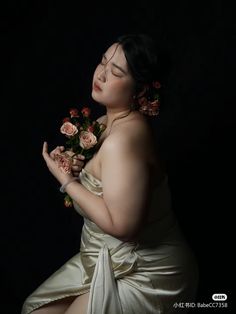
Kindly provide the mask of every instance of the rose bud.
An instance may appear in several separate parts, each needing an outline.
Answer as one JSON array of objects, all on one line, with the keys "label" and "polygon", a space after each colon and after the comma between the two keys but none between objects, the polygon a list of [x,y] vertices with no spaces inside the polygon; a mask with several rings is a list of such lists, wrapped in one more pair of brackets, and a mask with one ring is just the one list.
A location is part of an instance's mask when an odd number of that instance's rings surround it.
[{"label": "rose bud", "polygon": [[94,128],[91,124],[87,129],[88,132],[92,132],[93,133],[94,132]]},{"label": "rose bud", "polygon": [[68,122],[70,122],[70,118],[69,117],[65,117],[62,121],[63,123]]},{"label": "rose bud", "polygon": [[73,203],[71,198],[67,193],[66,196],[64,198],[64,205],[67,207],[72,207],[73,205]]},{"label": "rose bud", "polygon": [[79,118],[78,111],[79,110],[75,108],[71,108],[69,112],[71,117],[71,118],[75,117]]},{"label": "rose bud", "polygon": [[81,110],[81,114],[82,113],[84,117],[89,117],[91,112],[90,108],[86,107],[85,107]]}]

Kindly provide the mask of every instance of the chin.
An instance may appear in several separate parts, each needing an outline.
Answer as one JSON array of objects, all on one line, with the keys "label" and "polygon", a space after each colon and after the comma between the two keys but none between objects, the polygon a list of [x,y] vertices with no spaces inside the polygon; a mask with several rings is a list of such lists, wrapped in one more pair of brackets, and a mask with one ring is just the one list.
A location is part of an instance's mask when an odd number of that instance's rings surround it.
[{"label": "chin", "polygon": [[95,91],[92,91],[91,96],[94,101],[99,102],[100,98]]},{"label": "chin", "polygon": [[101,98],[104,98],[100,96],[96,91],[92,91],[91,95],[92,99],[98,103],[102,104],[103,106],[104,102],[103,99]]}]

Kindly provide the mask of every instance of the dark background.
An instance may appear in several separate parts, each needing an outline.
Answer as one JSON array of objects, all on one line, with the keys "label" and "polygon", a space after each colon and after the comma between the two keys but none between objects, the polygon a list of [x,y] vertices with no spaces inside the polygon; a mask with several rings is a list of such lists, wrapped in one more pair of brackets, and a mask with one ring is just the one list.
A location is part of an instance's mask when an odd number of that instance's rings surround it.
[{"label": "dark background", "polygon": [[229,110],[231,101],[230,93],[233,89],[233,80],[229,82],[227,70],[233,69],[231,63],[235,57],[233,47],[234,36],[231,8],[223,8],[220,1],[191,2],[181,1],[130,2],[130,7],[112,1],[106,6],[101,3],[86,3],[81,6],[78,2],[28,1],[8,1],[1,10],[2,55],[1,60],[2,85],[1,102],[2,151],[1,226],[1,313],[8,314],[18,313],[25,298],[43,281],[79,250],[82,219],[74,210],[65,208],[63,204],[63,196],[58,190],[58,184],[48,171],[41,155],[42,142],[47,139],[51,149],[62,142],[59,132],[61,121],[67,114],[70,107],[87,105],[92,106],[95,116],[103,113],[102,108],[93,102],[90,96],[92,73],[107,44],[121,34],[131,32],[146,32],[157,39],[165,56],[163,76],[166,84],[165,95],[156,125],[162,155],[166,162],[173,199],[173,206],[184,232],[196,255],[199,264],[200,278],[197,301],[209,303],[213,293],[227,293],[228,305],[232,307],[232,251],[233,246],[231,216],[234,209],[233,194],[233,132],[234,114]]}]

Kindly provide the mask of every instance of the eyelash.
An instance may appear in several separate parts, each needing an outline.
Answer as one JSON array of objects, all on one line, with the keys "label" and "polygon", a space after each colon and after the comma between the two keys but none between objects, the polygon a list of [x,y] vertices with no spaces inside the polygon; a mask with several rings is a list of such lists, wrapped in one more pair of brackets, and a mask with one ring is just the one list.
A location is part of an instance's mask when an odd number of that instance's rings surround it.
[{"label": "eyelash", "polygon": [[[121,76],[112,72],[111,71],[112,75],[113,75],[117,77],[121,77]],[[102,61],[101,60],[100,65],[102,65],[102,66],[106,65],[106,63]]]},{"label": "eyelash", "polygon": [[117,77],[122,77],[119,75],[115,74],[112,72],[111,71],[112,75],[113,75]]}]

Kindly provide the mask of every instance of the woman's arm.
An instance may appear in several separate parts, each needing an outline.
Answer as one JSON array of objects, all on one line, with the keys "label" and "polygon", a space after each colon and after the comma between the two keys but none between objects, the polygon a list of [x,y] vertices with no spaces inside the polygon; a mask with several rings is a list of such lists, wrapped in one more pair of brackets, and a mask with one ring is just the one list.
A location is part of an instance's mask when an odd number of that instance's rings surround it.
[{"label": "woman's arm", "polygon": [[146,212],[146,204],[149,185],[149,169],[143,153],[140,148],[140,145],[134,137],[118,133],[108,138],[102,147],[101,158],[101,178],[103,186],[103,198],[97,196],[92,193],[76,182],[71,183],[66,189],[67,192],[82,209],[91,221],[97,224],[103,231],[115,237],[122,239],[128,239],[135,235],[138,230]]},{"label": "woman's arm", "polygon": [[[101,178],[103,186],[103,198],[95,195],[89,191],[82,185],[77,182],[72,182],[66,187],[66,191],[71,197],[82,209],[88,218],[98,225],[104,232],[121,239],[126,240],[132,238],[138,230],[146,212],[146,204],[149,185],[149,171],[147,163],[145,159],[144,149],[142,143],[133,135],[128,136],[121,132],[117,132],[112,135],[104,142],[101,153]],[[56,173],[56,168],[49,165],[52,161],[47,162],[49,169],[62,185],[69,179],[68,174],[66,178]]]}]

